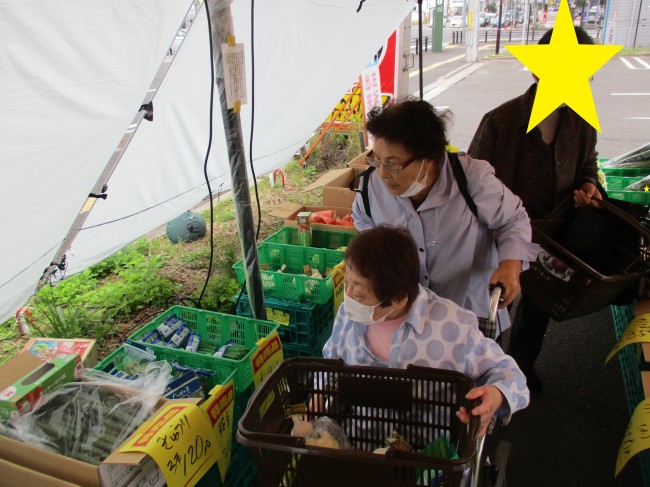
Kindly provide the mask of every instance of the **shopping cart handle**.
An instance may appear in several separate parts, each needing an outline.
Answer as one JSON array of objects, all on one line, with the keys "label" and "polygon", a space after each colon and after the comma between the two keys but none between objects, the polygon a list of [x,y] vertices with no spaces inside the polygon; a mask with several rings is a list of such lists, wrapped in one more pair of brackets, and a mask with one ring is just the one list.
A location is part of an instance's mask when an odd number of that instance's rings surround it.
[{"label": "shopping cart handle", "polygon": [[488,318],[491,324],[496,324],[497,316],[499,308],[499,304],[501,303],[501,294],[505,292],[505,287],[502,283],[498,283],[490,286],[491,297],[490,301],[489,316]]},{"label": "shopping cart handle", "polygon": [[296,364],[305,365],[311,364],[322,365],[332,367],[343,367],[346,363],[341,359],[333,359],[313,357],[292,357],[284,360],[284,363],[289,364],[298,363]]}]

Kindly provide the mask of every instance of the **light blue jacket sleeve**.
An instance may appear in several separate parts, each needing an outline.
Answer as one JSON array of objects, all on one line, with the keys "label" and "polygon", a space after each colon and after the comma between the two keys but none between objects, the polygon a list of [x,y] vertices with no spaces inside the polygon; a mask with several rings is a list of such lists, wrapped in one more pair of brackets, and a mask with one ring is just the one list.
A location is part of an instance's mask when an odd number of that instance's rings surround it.
[{"label": "light blue jacket sleeve", "polygon": [[474,376],[478,386],[483,385],[492,385],[498,388],[505,398],[507,405],[497,411],[497,415],[503,420],[504,424],[508,423],[513,413],[526,407],[530,400],[530,393],[527,387],[525,376],[513,358],[506,354],[496,342],[485,337],[476,327],[472,327],[465,341],[467,356],[466,366],[470,366],[473,370],[466,370],[467,375]]},{"label": "light blue jacket sleeve", "polygon": [[531,242],[532,236],[532,231],[528,215],[520,198],[510,191],[495,175],[494,168],[486,161],[471,159],[471,163],[463,156],[468,182],[468,187],[477,206],[479,219],[485,223],[489,229],[495,231],[497,244],[497,249],[499,262],[507,259],[521,260],[527,269],[527,262],[536,260],[538,252],[538,245]]}]

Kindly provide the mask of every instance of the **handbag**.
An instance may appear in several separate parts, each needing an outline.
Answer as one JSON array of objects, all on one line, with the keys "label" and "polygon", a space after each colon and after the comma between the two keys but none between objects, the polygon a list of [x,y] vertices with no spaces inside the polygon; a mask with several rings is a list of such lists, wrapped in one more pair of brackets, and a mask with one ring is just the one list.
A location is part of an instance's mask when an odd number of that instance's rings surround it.
[{"label": "handbag", "polygon": [[599,208],[574,206],[572,197],[566,199],[544,219],[532,221],[533,241],[541,246],[539,257],[521,277],[522,291],[558,322],[591,313],[611,304],[627,304],[637,297],[642,281],[648,273],[649,267],[646,261],[649,254],[650,231],[646,226],[647,207],[608,198],[604,190],[600,188],[603,199]]}]

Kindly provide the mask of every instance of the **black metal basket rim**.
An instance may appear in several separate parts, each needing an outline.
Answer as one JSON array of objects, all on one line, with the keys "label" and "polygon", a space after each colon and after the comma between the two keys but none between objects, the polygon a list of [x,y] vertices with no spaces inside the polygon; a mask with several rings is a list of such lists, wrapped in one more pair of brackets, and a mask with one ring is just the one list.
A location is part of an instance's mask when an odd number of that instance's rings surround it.
[{"label": "black metal basket rim", "polygon": [[543,244],[539,244],[545,251],[559,251],[565,259],[569,261],[568,263],[575,265],[589,273],[595,278],[603,282],[612,283],[637,279],[644,275],[648,274],[648,270],[637,270],[632,272],[610,276],[603,275],[552,238],[545,232],[539,228],[532,221],[535,234],[552,247],[551,249],[545,248]]},{"label": "black metal basket rim", "polygon": [[[304,440],[299,437],[285,435],[265,433],[260,434],[254,433],[260,438],[251,438],[244,435],[238,430],[236,437],[239,443],[250,448],[257,448],[296,454],[307,455],[337,460],[355,461],[361,463],[367,463],[379,465],[391,465],[399,467],[443,470],[449,472],[464,471],[471,467],[476,452],[472,449],[472,454],[466,457],[457,459],[445,459],[415,452],[406,452],[398,451],[383,455],[365,451],[329,448],[324,447],[304,445]],[[290,445],[287,439],[285,444],[277,442],[279,436],[290,439],[295,443]],[[263,440],[268,437],[268,441]]]},{"label": "black metal basket rim", "polygon": [[[245,445],[261,447],[262,443],[254,444],[257,438],[261,439],[266,438],[268,442],[262,445],[271,449],[280,449],[291,452],[297,451],[295,444],[297,437],[275,433],[257,432],[249,431],[245,426],[253,414],[257,414],[267,397],[268,389],[273,387],[283,376],[286,371],[295,368],[317,368],[322,371],[339,372],[345,371],[352,374],[375,374],[390,378],[434,380],[456,383],[465,383],[468,389],[474,388],[474,380],[465,374],[453,370],[432,368],[410,365],[405,369],[371,367],[367,366],[347,365],[341,360],[305,357],[292,357],[282,362],[271,375],[267,377],[253,393],[238,424],[237,437],[241,437]],[[467,440],[473,443],[478,434],[480,426],[480,417],[471,415]],[[301,452],[312,451],[302,447]],[[368,452],[357,452],[366,454]]]}]

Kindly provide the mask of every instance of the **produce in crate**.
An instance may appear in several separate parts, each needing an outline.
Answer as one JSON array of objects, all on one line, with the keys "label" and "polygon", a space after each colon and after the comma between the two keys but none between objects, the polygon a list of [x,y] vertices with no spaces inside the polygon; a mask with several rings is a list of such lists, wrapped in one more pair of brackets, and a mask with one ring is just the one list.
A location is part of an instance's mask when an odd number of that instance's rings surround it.
[{"label": "produce in crate", "polygon": [[[645,191],[645,187],[650,186],[650,174],[639,181],[637,181],[624,188],[624,190],[631,191]],[[648,169],[650,170],[650,166]]]},{"label": "produce in crate", "polygon": [[628,152],[610,159],[604,163],[600,167],[607,168],[644,167],[650,168],[650,143],[646,143],[646,144]]}]

